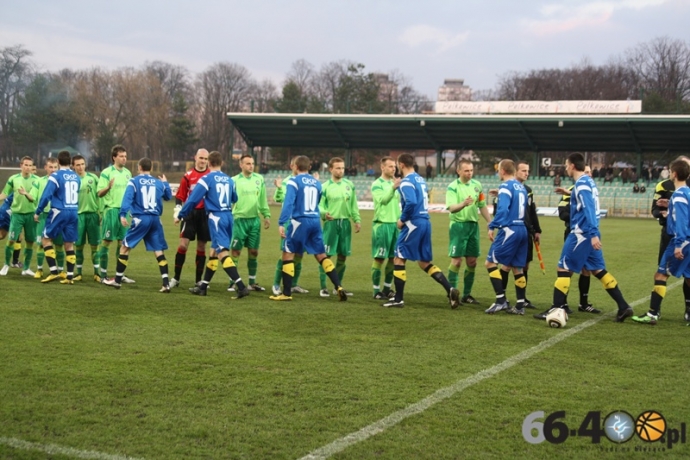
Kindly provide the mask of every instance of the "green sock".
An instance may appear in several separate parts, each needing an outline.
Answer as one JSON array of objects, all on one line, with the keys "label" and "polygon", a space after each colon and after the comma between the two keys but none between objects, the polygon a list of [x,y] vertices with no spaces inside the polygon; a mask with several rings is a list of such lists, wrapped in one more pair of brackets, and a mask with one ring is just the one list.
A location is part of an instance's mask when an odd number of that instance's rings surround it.
[{"label": "green sock", "polygon": [[104,277],[107,275],[108,264],[109,252],[109,247],[110,243],[102,242],[99,252],[100,254],[100,266],[101,276]]},{"label": "green sock", "polygon": [[37,269],[41,270],[43,266],[45,255],[44,250],[42,246],[39,246],[36,257],[37,257]]},{"label": "green sock", "polygon": [[91,252],[92,262],[94,269],[94,275],[99,275],[100,261],[98,254],[98,246],[94,245],[91,245]]},{"label": "green sock", "polygon": [[256,284],[256,276],[258,268],[258,261],[256,256],[248,255],[247,263],[249,284],[250,286]]},{"label": "green sock", "polygon": [[65,256],[64,246],[60,245],[55,245],[56,253],[56,259],[57,267],[61,270],[65,269],[64,268]]},{"label": "green sock", "polygon": [[276,265],[276,269],[275,269],[273,285],[276,286],[280,286],[282,278],[282,268],[283,264],[282,259],[279,259]]},{"label": "green sock", "polygon": [[338,278],[341,283],[341,285],[343,280],[346,267],[346,262],[339,259],[338,259],[336,263],[335,269],[338,276]]},{"label": "green sock", "polygon": [[76,257],[76,274],[81,276],[82,272],[83,265],[84,259],[84,246],[77,246],[75,251]]},{"label": "green sock", "polygon": [[381,271],[382,263],[374,260],[372,264],[371,273],[372,282],[374,295],[380,292],[381,288],[380,286],[381,276]]},{"label": "green sock", "polygon": [[294,273],[293,282],[292,286],[299,286],[298,282],[300,277],[302,266],[302,259],[303,259],[302,255],[295,255],[293,260],[294,264]]},{"label": "green sock", "polygon": [[319,266],[319,273],[320,289],[322,290],[326,290],[327,288],[327,276],[325,272],[322,267],[322,263]]},{"label": "green sock", "polygon": [[475,267],[466,267],[464,274],[464,284],[463,297],[470,295],[473,286],[475,275]]},{"label": "green sock", "polygon": [[383,292],[386,293],[390,291],[394,276],[394,259],[389,259],[386,265],[385,270],[384,287]]},{"label": "green sock", "polygon": [[453,288],[457,288],[458,281],[459,277],[459,271],[460,267],[459,266],[455,266],[452,264],[449,265],[448,280],[450,284]]},{"label": "green sock", "polygon": [[27,245],[24,250],[24,256],[25,254],[23,268],[24,270],[28,270],[30,267],[31,261],[33,254],[33,246],[29,246]]},{"label": "green sock", "polygon": [[8,244],[6,245],[5,252],[5,265],[9,266],[11,264],[13,253],[13,245]]}]

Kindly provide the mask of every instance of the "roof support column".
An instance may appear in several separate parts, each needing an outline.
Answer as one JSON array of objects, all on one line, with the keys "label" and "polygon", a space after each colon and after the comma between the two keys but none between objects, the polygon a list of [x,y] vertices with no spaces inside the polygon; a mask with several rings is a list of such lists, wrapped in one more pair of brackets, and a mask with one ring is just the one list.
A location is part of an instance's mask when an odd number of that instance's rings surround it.
[{"label": "roof support column", "polygon": [[443,167],[442,163],[443,159],[443,150],[441,149],[437,149],[436,152],[436,164],[437,162],[436,171],[436,175],[438,176],[442,173]]}]

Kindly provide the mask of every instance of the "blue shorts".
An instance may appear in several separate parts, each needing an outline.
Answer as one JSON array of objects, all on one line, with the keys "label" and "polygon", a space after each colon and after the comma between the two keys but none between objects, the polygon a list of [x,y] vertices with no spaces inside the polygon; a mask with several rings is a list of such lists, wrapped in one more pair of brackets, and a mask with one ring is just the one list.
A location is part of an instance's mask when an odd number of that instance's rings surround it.
[{"label": "blue shorts", "polygon": [[429,219],[413,219],[405,222],[398,236],[395,252],[396,257],[407,260],[429,262],[433,259],[431,239],[431,225]]},{"label": "blue shorts", "polygon": [[605,269],[605,264],[602,250],[596,250],[592,247],[591,238],[584,237],[583,235],[571,232],[566,238],[558,264],[558,267],[576,273],[580,273],[583,268],[592,271],[602,270]]},{"label": "blue shorts", "polygon": [[325,249],[322,230],[319,218],[306,218],[299,220],[292,219],[289,226],[285,226],[286,230],[286,238],[283,244],[283,251],[288,253],[299,254],[306,252],[312,255],[325,254]]},{"label": "blue shorts", "polygon": [[500,228],[493,241],[487,255],[487,261],[503,265],[509,267],[524,268],[527,262],[528,246],[530,243],[527,230],[525,226],[516,225]]},{"label": "blue shorts", "polygon": [[129,248],[134,248],[143,238],[147,251],[162,251],[168,248],[163,229],[159,216],[149,215],[138,215],[132,217],[131,225],[127,231],[122,244]]},{"label": "blue shorts", "polygon": [[671,275],[678,278],[683,277],[690,278],[690,242],[686,242],[682,247],[683,259],[679,261],[674,255],[675,245],[671,243],[666,248],[662,256],[657,272],[664,275]]},{"label": "blue shorts", "polygon": [[0,229],[5,230],[9,230],[11,215],[10,215],[6,213],[1,213],[0,216]]},{"label": "blue shorts", "polygon": [[64,242],[74,243],[78,238],[78,215],[77,210],[60,210],[52,207],[48,214],[42,237],[52,239],[62,236]]},{"label": "blue shorts", "polygon": [[234,220],[232,213],[228,211],[222,212],[209,212],[207,216],[208,218],[208,227],[211,240],[211,246],[217,254],[230,249]]}]

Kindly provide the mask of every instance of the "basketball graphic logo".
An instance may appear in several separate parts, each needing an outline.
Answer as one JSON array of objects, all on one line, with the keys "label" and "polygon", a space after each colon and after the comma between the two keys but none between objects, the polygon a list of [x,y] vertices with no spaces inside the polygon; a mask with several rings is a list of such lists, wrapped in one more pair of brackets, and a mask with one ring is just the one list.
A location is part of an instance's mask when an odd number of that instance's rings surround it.
[{"label": "basketball graphic logo", "polygon": [[635,430],[641,440],[648,442],[656,442],[664,435],[667,425],[664,417],[657,411],[652,410],[650,411],[645,411],[637,417],[635,424]]}]

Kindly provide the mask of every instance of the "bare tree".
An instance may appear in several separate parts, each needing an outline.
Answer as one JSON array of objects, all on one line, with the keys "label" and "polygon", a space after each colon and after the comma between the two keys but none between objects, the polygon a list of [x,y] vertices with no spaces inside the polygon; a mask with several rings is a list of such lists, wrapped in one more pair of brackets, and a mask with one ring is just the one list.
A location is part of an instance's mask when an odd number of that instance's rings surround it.
[{"label": "bare tree", "polygon": [[658,93],[662,99],[668,102],[686,100],[690,97],[690,44],[681,40],[667,37],[658,37],[647,43],[642,43],[627,51],[627,63],[638,76],[642,85],[648,90]]},{"label": "bare tree", "polygon": [[0,50],[0,150],[4,156],[3,160],[11,160],[13,152],[11,138],[14,115],[18,107],[19,99],[31,81],[34,70],[34,66],[28,58],[33,54],[20,45],[7,47]]},{"label": "bare tree", "polygon": [[251,110],[262,113],[270,112],[274,112],[274,103],[278,96],[277,88],[271,80],[266,79],[260,82],[254,83],[250,88],[248,96],[252,105]]}]

